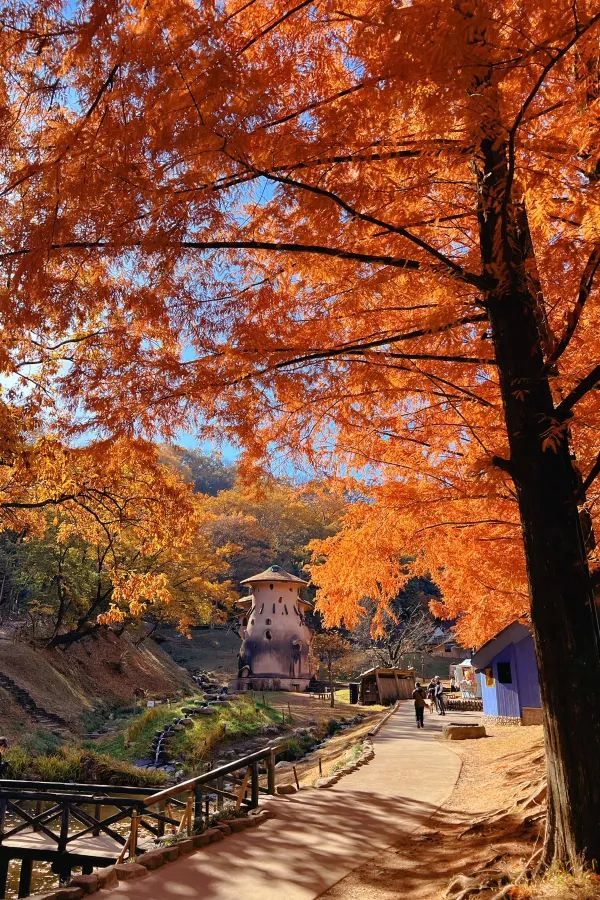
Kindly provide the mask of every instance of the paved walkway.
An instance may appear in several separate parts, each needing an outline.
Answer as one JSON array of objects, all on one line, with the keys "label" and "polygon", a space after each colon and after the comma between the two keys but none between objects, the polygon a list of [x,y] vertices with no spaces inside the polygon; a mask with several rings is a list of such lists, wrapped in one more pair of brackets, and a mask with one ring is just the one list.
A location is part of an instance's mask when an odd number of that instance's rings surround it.
[{"label": "paved walkway", "polygon": [[375,758],[356,772],[343,777],[332,789],[304,789],[298,794],[267,802],[275,804],[277,816],[255,829],[231,835],[224,840],[168,865],[135,882],[123,883],[111,893],[111,900],[183,900],[240,900],[312,900],[383,848],[401,840],[403,833],[411,833],[429,818],[449,797],[459,776],[461,760],[438,737],[444,722],[469,720],[473,715],[450,713],[445,719],[426,712],[426,729],[416,730],[412,702],[407,701],[388,721],[374,739]]}]

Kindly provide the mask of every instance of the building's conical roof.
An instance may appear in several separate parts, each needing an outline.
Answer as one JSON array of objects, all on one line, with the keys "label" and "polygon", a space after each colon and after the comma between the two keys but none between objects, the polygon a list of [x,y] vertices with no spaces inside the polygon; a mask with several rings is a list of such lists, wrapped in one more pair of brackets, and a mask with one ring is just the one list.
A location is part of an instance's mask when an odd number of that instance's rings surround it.
[{"label": "building's conical roof", "polygon": [[252,584],[258,582],[291,582],[305,585],[309,582],[287,572],[277,565],[274,565],[260,573],[245,579],[240,583],[245,584]]}]

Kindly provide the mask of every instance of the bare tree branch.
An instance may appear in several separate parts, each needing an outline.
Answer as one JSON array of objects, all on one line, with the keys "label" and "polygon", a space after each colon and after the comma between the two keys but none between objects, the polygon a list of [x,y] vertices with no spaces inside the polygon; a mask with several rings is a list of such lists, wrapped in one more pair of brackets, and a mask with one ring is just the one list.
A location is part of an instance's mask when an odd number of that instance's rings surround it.
[{"label": "bare tree branch", "polygon": [[559,419],[564,419],[570,414],[573,407],[578,402],[591,390],[600,382],[600,364],[597,364],[586,377],[582,379],[579,383],[564,400],[560,403],[556,409],[556,413]]},{"label": "bare tree branch", "polygon": [[594,248],[582,273],[577,300],[573,309],[568,318],[567,324],[563,334],[558,341],[546,364],[546,370],[556,362],[567,348],[580,320],[586,302],[591,292],[595,275],[600,265],[600,244]]}]

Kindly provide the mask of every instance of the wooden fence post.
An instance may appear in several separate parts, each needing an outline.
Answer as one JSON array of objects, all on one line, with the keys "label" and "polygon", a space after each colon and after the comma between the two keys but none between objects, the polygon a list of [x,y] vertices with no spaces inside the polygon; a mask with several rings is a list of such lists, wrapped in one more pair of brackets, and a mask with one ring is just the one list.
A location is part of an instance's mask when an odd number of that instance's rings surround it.
[{"label": "wooden fence post", "polygon": [[57,847],[59,853],[63,853],[66,849],[68,837],[69,821],[69,805],[68,801],[64,800],[63,803],[61,822],[60,834]]},{"label": "wooden fence post", "polygon": [[7,807],[7,801],[4,797],[0,799],[0,845],[2,844],[4,833],[5,820]]},{"label": "wooden fence post", "polygon": [[0,897],[4,898],[6,894],[7,883],[9,862],[9,857],[3,852],[2,856],[0,859]]},{"label": "wooden fence post", "polygon": [[139,815],[137,810],[133,810],[131,817],[131,827],[129,849],[129,858],[133,857],[137,855],[138,833]]},{"label": "wooden fence post", "polygon": [[275,750],[271,749],[267,761],[267,790],[270,795],[275,795],[275,763],[276,757]]},{"label": "wooden fence post", "polygon": [[[94,810],[94,817],[96,820],[100,820],[102,812],[102,804],[96,803]],[[100,833],[100,829],[98,825],[96,825],[91,833],[95,836],[98,836]]]},{"label": "wooden fence post", "polygon": [[31,881],[32,875],[33,861],[31,857],[22,859],[21,865],[18,890],[18,898],[24,898],[29,897],[31,893]]},{"label": "wooden fence post", "polygon": [[259,770],[258,761],[254,760],[251,765],[251,808],[258,808],[259,798]]},{"label": "wooden fence post", "polygon": [[195,832],[200,832],[203,826],[202,813],[202,786],[197,784],[194,788],[194,811],[193,828]]}]

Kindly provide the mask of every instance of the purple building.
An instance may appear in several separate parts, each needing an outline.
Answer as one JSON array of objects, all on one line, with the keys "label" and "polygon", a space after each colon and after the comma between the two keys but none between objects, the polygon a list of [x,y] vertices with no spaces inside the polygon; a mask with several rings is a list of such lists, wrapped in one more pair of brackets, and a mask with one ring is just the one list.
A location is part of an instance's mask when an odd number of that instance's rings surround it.
[{"label": "purple building", "polygon": [[471,660],[480,680],[484,716],[493,722],[504,724],[542,724],[542,714],[539,681],[533,638],[528,628],[519,621],[515,621],[497,634],[474,654]]}]

